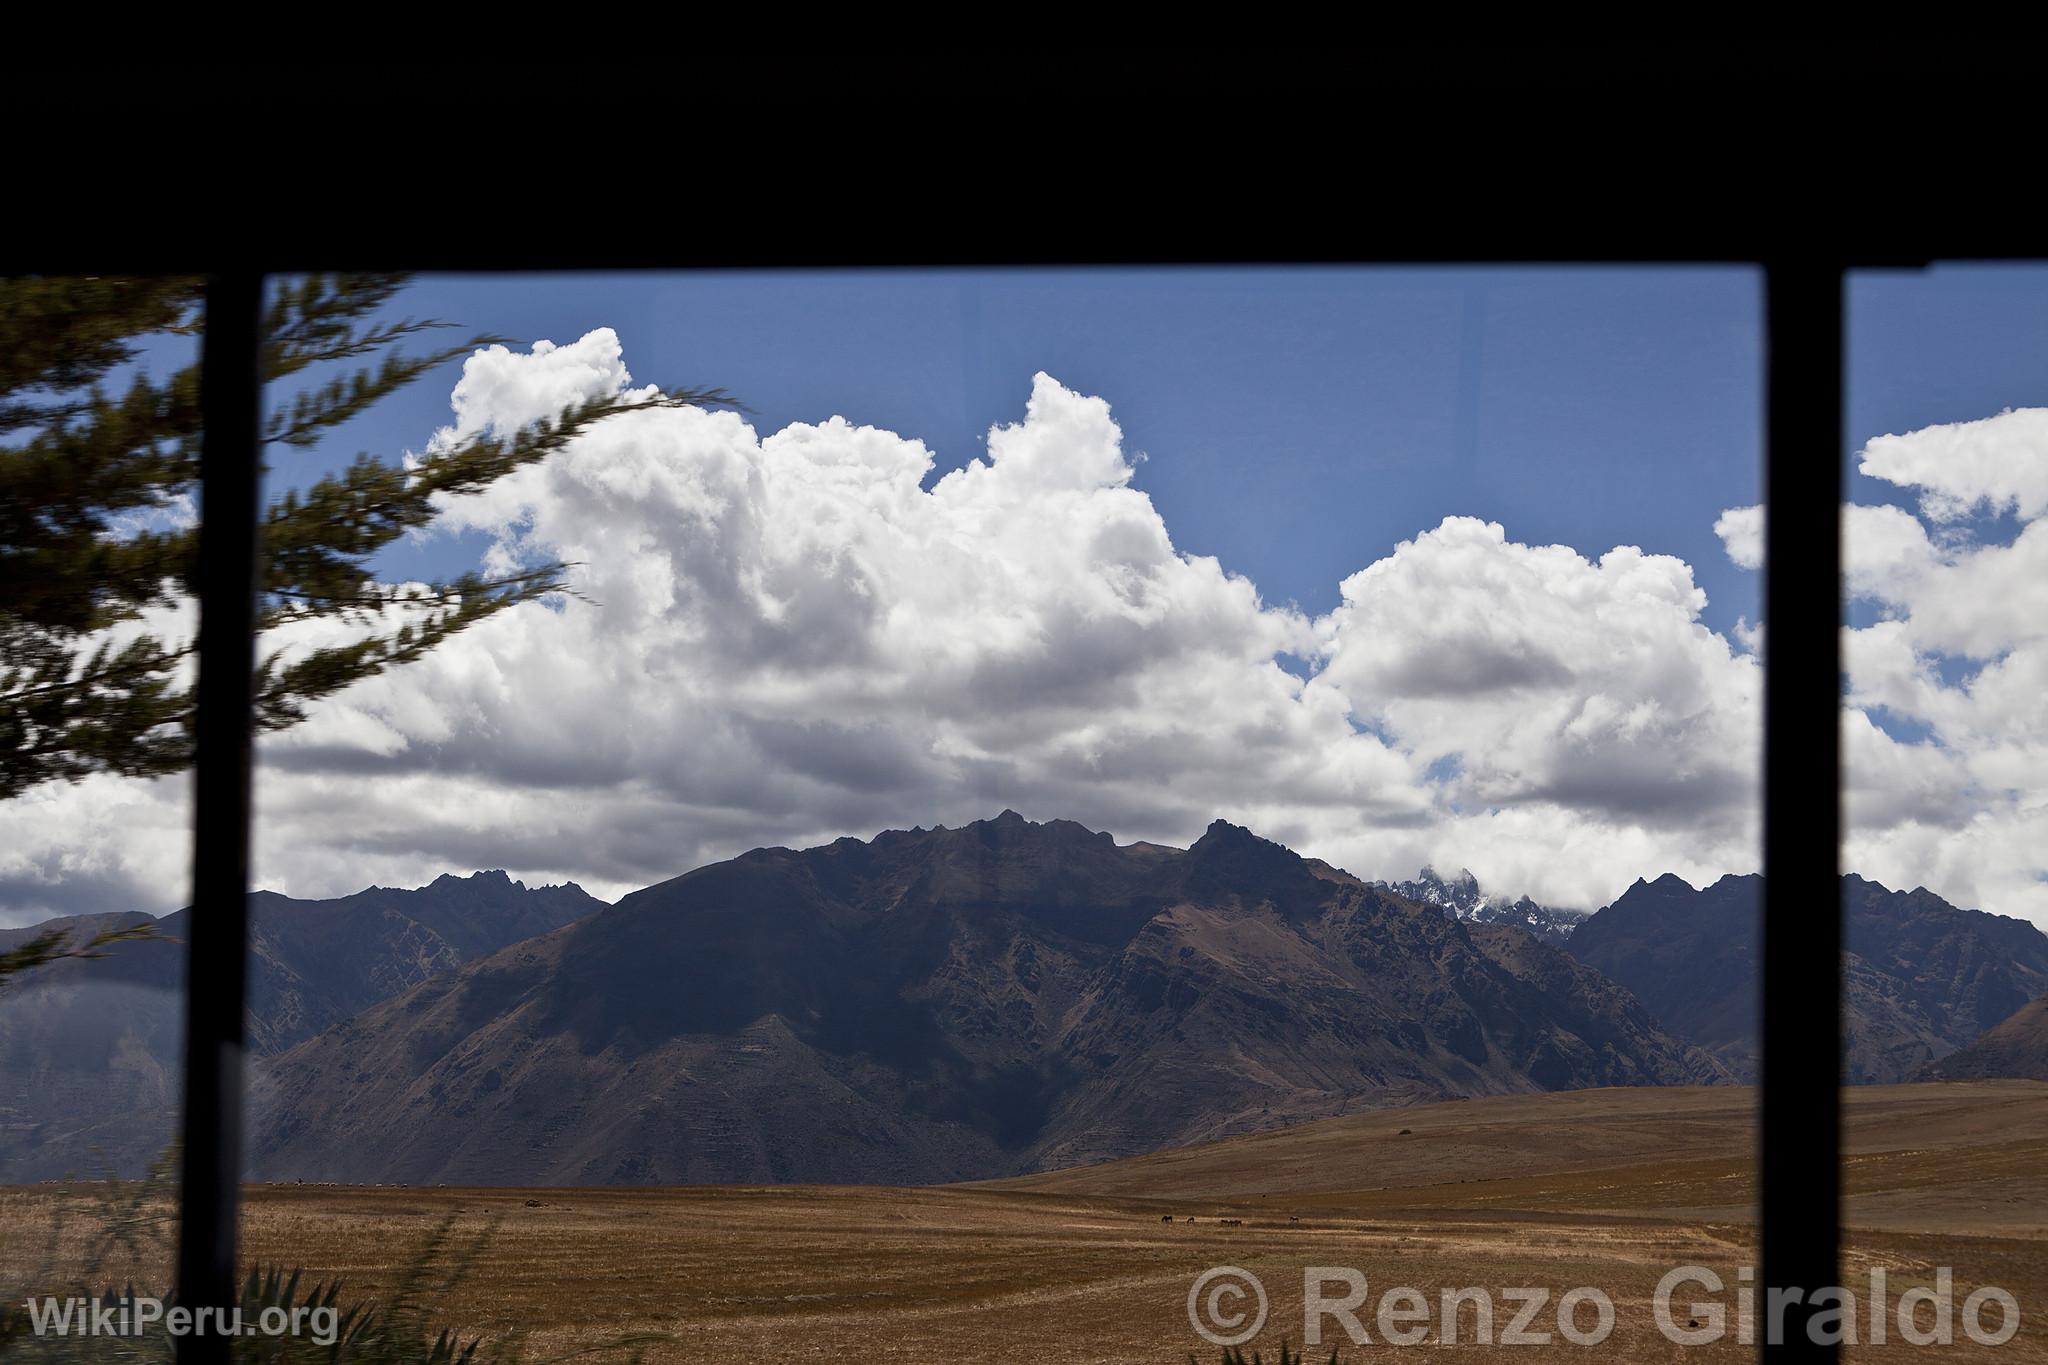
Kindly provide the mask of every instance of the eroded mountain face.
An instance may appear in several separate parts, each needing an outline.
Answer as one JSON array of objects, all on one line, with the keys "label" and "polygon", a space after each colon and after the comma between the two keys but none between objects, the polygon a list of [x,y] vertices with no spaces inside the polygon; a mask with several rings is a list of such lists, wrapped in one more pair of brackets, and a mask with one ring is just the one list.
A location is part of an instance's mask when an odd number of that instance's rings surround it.
[{"label": "eroded mountain face", "polygon": [[[0,1182],[40,1180],[70,1174],[137,1173],[162,1151],[174,1127],[181,1090],[187,909],[153,921],[148,915],[83,916],[0,934],[0,941],[15,942],[43,930],[61,927],[82,939],[113,926],[154,924],[156,938],[109,945],[103,958],[54,962],[11,984],[0,996]],[[445,876],[417,891],[376,888],[331,901],[302,901],[266,892],[252,893],[247,1041],[253,1059],[278,1053],[394,994],[512,943],[570,922],[604,905],[572,885],[529,889],[498,871],[466,877]]]},{"label": "eroded mountain face", "polygon": [[[1456,1096],[1593,1086],[1708,1082],[1755,1074],[1757,877],[1730,877],[1699,891],[1673,876],[1639,884],[1557,946],[1535,925],[1487,922],[1476,881],[1431,876],[1401,891],[1358,879],[1220,821],[1189,850],[1116,841],[1067,821],[1033,824],[1010,812],[960,829],[898,831],[809,850],[764,849],[661,883],[606,909],[574,887],[528,889],[496,873],[318,903],[253,896],[251,1043],[255,1171],[272,1178],[474,1182],[940,1181],[1056,1168],[1376,1106]],[[41,968],[0,999],[0,1180],[138,1168],[163,1147],[177,1102],[182,944],[124,943],[105,960]],[[1957,1075],[2031,1074],[2048,980],[2048,940],[2031,926],[1845,877],[1848,1079],[1886,1081],[1947,1074],[1941,1061],[2003,1019],[1985,1045],[1953,1057]],[[145,916],[79,919],[81,933]],[[181,938],[182,913],[160,922],[166,938]]]},{"label": "eroded mountain face", "polygon": [[1699,1083],[1727,1077],[1711,1058],[1663,1033],[1638,1001],[1568,955],[1515,927],[1464,923],[1218,821],[1190,850],[1124,844],[1066,821],[1035,824],[1010,813],[958,829],[910,830],[803,851],[759,850],[641,891],[592,917],[430,979],[275,1058],[261,1088],[252,1160],[262,1178],[487,1182],[943,1181],[1046,1169],[1378,1105],[1430,1098],[1615,1084]]},{"label": "eroded mountain face", "polygon": [[[1842,877],[1842,912],[1845,917],[1843,1079],[1854,1084],[1909,1081],[2048,990],[2048,936],[2025,921],[1956,908],[1924,889],[1894,891],[1854,875]],[[1671,875],[1639,883],[1573,933],[1569,950],[1633,992],[1670,1032],[1706,1048],[1746,1081],[1757,1078],[1761,877],[1732,875],[1700,890]],[[1773,913],[1798,913],[1801,907],[1785,906]]]}]

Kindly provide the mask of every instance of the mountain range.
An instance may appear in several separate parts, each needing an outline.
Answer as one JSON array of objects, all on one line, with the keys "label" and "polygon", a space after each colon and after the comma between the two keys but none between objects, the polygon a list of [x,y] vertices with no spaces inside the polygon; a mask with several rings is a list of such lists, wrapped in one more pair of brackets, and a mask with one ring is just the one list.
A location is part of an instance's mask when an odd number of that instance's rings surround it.
[{"label": "mountain range", "polygon": [[[52,929],[80,942],[105,929],[150,924],[153,936],[109,945],[103,958],[52,962],[0,994],[0,1180],[21,1181],[103,1171],[134,1172],[161,1152],[173,1128],[179,1095],[187,909],[156,919],[138,913],[67,918],[0,933],[0,950]],[[445,876],[416,891],[375,888],[332,901],[302,901],[268,892],[252,893],[247,1045],[253,1058],[273,1056],[435,975],[603,907],[575,885],[529,889],[498,871],[467,877]]]},{"label": "mountain range", "polygon": [[[603,904],[574,886],[529,888],[497,872],[319,902],[253,895],[249,1162],[258,1178],[429,1183],[941,1182],[1054,1170],[1370,1108],[1447,1098],[1618,1085],[1725,1083],[1755,1076],[1759,877],[1730,877],[1698,890],[1673,875],[1640,883],[1591,917],[1486,897],[1469,873],[1372,884],[1219,820],[1189,849],[1116,840],[1068,821],[1032,822],[1010,812],[960,828],[910,829],[803,850],[759,849]],[[0,1182],[144,1165],[168,1139],[176,1104],[183,911],[101,960],[47,965],[0,993]],[[2038,1065],[2048,981],[2048,939],[2032,926],[1845,877],[1848,1080],[1882,1081]],[[0,934],[0,948],[52,926],[83,934],[148,918],[99,915]]]},{"label": "mountain range", "polygon": [[[1841,879],[1845,937],[1842,1077],[1848,1083],[1892,1083],[1914,1079],[1925,1067],[1970,1044],[2030,1001],[2048,993],[2048,936],[2026,921],[1955,907],[1923,888],[1898,892],[1851,874]],[[1638,883],[1573,931],[1569,951],[1636,994],[1668,1030],[1707,1049],[1744,1081],[1757,1079],[1759,1055],[1759,919],[1763,881],[1759,876],[1727,876],[1702,890],[1670,874]]]},{"label": "mountain range", "polygon": [[1598,1086],[1713,1082],[1728,1077],[1708,1055],[1665,1034],[1636,999],[1563,951],[1513,926],[1464,923],[1219,821],[1187,850],[1115,840],[1067,821],[1035,824],[1011,812],[961,828],[900,831],[808,850],[762,849],[646,889],[584,920],[427,981],[273,1060],[261,1091],[251,1157],[261,1177],[558,1183],[949,1181],[1064,1167],[1369,1107],[1448,1097]]}]

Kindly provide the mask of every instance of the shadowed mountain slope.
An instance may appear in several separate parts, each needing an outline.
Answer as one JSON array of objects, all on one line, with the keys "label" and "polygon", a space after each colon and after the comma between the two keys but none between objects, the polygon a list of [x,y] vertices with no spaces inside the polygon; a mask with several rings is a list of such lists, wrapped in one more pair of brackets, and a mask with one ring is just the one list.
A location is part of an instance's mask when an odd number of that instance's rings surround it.
[{"label": "shadowed mountain slope", "polygon": [[[1956,908],[1923,888],[1903,893],[1853,875],[1841,878],[1845,922],[1843,1079],[1855,1083],[1892,1083],[1911,1079],[1925,1066],[1970,1043],[2033,997],[2048,992],[2048,936],[2025,921]],[[1756,1078],[1757,1052],[1760,876],[1730,876],[1698,891],[1674,875],[1636,884],[1572,933],[1569,951],[1632,991],[1670,1032],[1708,1049],[1745,1080]]]},{"label": "shadowed mountain slope", "polygon": [[1921,1074],[1921,1080],[1961,1080],[2003,1078],[2048,1080],[2048,995],[2031,1002],[1988,1031],[1969,1046],[1928,1065]]},{"label": "shadowed mountain slope", "polygon": [[[156,938],[109,945],[103,958],[49,963],[0,990],[0,1181],[34,1180],[75,1172],[138,1172],[167,1143],[179,1100],[188,908],[156,920],[143,914],[82,916],[0,933],[0,947],[55,928],[81,941],[106,928],[155,923]],[[329,901],[302,901],[268,892],[253,893],[247,1041],[254,1058],[282,1051],[384,999],[504,946],[568,923],[604,905],[573,885],[529,889],[498,871],[443,878],[416,890],[377,888]]]},{"label": "shadowed mountain slope", "polygon": [[1219,821],[1188,851],[1115,841],[1067,821],[1034,824],[1008,812],[963,828],[897,831],[808,850],[761,849],[638,892],[599,914],[424,983],[275,1058],[263,1085],[252,1160],[263,1178],[517,1183],[934,1182],[1064,1166],[1359,1109],[1433,1098],[1609,1084],[1700,1083],[1726,1078],[1711,1058],[1662,1034],[1640,1003],[1573,958],[1513,927],[1463,924]]}]

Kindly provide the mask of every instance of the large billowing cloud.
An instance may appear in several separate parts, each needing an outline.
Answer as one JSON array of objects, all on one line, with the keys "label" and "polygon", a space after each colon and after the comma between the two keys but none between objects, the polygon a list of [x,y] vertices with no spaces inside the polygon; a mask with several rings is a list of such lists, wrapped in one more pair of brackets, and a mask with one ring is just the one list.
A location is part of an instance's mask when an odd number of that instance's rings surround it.
[{"label": "large billowing cloud", "polygon": [[[1847,589],[1875,619],[1844,632],[1849,687],[1844,723],[1848,829],[1846,865],[1889,885],[1927,886],[1955,902],[2048,921],[2048,660],[2048,409],[2022,409],[1979,420],[1872,439],[1861,452],[1860,472],[1918,493],[1920,515],[1890,504],[1843,507]],[[1731,509],[1717,526],[1737,563],[1755,563],[1756,509]],[[1972,521],[1986,516],[2016,518],[2021,526],[2010,539],[1981,540]]]},{"label": "large billowing cloud", "polygon": [[[1068,817],[1132,838],[1186,842],[1220,814],[1368,876],[1409,875],[1424,862],[1469,867],[1495,888],[1570,905],[1603,904],[1636,877],[1674,871],[1695,880],[1755,868],[1759,665],[1698,620],[1704,599],[1685,563],[1624,546],[1598,555],[1515,542],[1508,527],[1451,516],[1345,580],[1341,606],[1319,620],[1271,603],[1213,559],[1181,553],[1134,473],[1108,405],[1038,375],[1018,423],[992,431],[986,458],[928,484],[933,458],[917,440],[836,420],[760,435],[735,413],[663,409],[611,419],[547,462],[445,507],[445,526],[485,531],[494,567],[554,556],[573,562],[574,598],[509,610],[418,663],[329,699],[306,725],[265,741],[259,785],[259,880],[297,895],[330,894],[491,865],[615,894],[763,842],[799,844],[917,823],[961,823],[1012,806],[1035,818]],[[0,806],[0,894],[11,917],[129,901],[153,910],[179,902],[185,875],[183,784],[95,780]],[[482,351],[467,363],[445,439],[528,421],[580,395],[631,390],[617,338],[602,329],[569,346]],[[1911,754],[1887,818],[1912,823],[1946,807],[1957,774]],[[1884,582],[1931,585],[1962,564],[1901,534]],[[2022,680],[1989,681],[1971,722],[1994,726],[1993,694],[2016,706]],[[1898,689],[1915,687],[1917,636],[1892,658]]]},{"label": "large billowing cloud", "polygon": [[1936,523],[1953,523],[1978,512],[2009,512],[2030,523],[2048,510],[2048,408],[2025,408],[1974,421],[1932,426],[1903,435],[1886,435],[1869,441],[1862,452],[1861,473],[1896,484],[1919,489],[1922,512]]},{"label": "large billowing cloud", "polygon": [[1722,855],[1745,837],[1756,777],[1758,669],[1696,619],[1706,600],[1683,561],[1622,546],[1591,562],[1567,547],[1516,545],[1498,525],[1454,517],[1343,582],[1343,605],[1322,623],[1327,664],[1319,677],[1424,762],[1456,761],[1461,778],[1447,790],[1465,807],[1554,806],[1584,819],[1670,831]]},{"label": "large billowing cloud", "polygon": [[[1861,472],[1917,491],[1934,535],[1899,508],[1853,508],[1846,524],[1852,589],[1875,605],[1881,619],[1846,636],[1852,706],[1913,735],[1905,742],[1852,717],[1850,763],[1851,862],[1879,878],[1927,885],[1957,899],[2048,922],[2048,637],[2048,409],[2021,409],[1981,421],[1941,426],[1871,441],[1862,453]],[[2017,517],[2021,528],[2008,541],[1981,541],[1957,523],[1974,513]]]}]

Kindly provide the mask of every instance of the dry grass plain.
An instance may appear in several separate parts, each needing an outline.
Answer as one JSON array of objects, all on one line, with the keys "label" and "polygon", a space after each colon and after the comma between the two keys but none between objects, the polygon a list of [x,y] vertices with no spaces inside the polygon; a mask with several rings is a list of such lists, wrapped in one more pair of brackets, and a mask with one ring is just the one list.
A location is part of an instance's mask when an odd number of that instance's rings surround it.
[{"label": "dry grass plain", "polygon": [[[820,1187],[548,1190],[262,1186],[249,1189],[244,1240],[249,1257],[340,1275],[362,1294],[388,1293],[399,1268],[445,1218],[460,1238],[491,1232],[465,1279],[436,1300],[448,1322],[491,1335],[523,1330],[529,1360],[557,1356],[637,1334],[656,1334],[648,1360],[1160,1362],[1219,1356],[1188,1324],[1188,1288],[1205,1268],[1230,1263],[1258,1274],[1272,1294],[1269,1320],[1254,1345],[1271,1361],[1283,1335],[1300,1343],[1303,1268],[1353,1266],[1368,1277],[1370,1348],[1351,1347],[1333,1322],[1325,1335],[1347,1361],[1399,1357],[1381,1342],[1369,1308],[1387,1288],[1487,1287],[1506,1326],[1508,1287],[1599,1286],[1614,1298],[1618,1326],[1604,1346],[1523,1346],[1516,1357],[1722,1361],[1752,1357],[1732,1336],[1716,1346],[1679,1347],[1656,1331],[1649,1298],[1663,1271],[1690,1262],[1719,1270],[1733,1305],[1736,1269],[1753,1261],[1753,1094],[1741,1089],[1610,1090],[1476,1100],[1370,1113],[1053,1175],[946,1188]],[[2048,1083],[1987,1082],[1849,1091],[1850,1288],[1862,1292],[1871,1266],[1888,1268],[1893,1293],[1954,1266],[1957,1304],[1975,1284],[1998,1284],[2019,1298],[2022,1330],[2004,1347],[1861,1346],[1849,1358],[2048,1360]],[[0,1191],[0,1282],[16,1285],[45,1246],[55,1212],[80,1192],[41,1187]],[[1438,1361],[1492,1356],[1498,1346],[1416,1347]],[[76,1229],[62,1235],[59,1257],[81,1253]],[[1552,1307],[1533,1326],[1556,1331]]]}]

